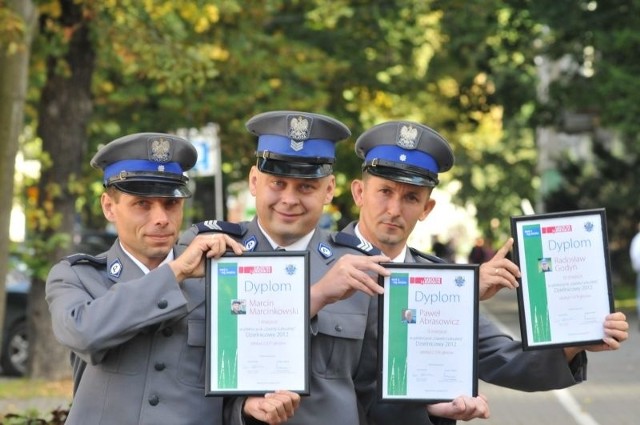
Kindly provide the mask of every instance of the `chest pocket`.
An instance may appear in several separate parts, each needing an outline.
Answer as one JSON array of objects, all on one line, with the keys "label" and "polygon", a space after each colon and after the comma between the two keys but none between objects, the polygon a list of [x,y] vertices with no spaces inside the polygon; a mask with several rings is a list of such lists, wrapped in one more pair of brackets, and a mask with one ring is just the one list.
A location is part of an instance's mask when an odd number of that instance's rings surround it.
[{"label": "chest pocket", "polygon": [[320,311],[318,315],[317,326],[318,333],[312,337],[311,350],[312,373],[325,378],[347,378],[353,376],[358,365],[367,324],[367,315],[360,313],[345,313]]},{"label": "chest pocket", "polygon": [[204,388],[205,366],[206,352],[205,348],[206,336],[206,321],[197,319],[189,319],[187,325],[187,344],[183,349],[180,357],[178,379],[185,384],[191,386]]},{"label": "chest pocket", "polygon": [[363,339],[365,334],[367,317],[365,314],[359,313],[324,312],[322,311],[318,313],[318,332],[324,334],[338,338],[359,339]]}]

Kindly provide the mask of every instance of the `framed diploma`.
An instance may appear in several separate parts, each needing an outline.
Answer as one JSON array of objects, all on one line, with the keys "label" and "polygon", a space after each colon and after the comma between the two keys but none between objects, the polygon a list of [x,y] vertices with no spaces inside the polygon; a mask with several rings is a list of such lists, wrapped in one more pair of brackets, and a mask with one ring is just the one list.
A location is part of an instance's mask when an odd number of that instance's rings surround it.
[{"label": "framed diploma", "polygon": [[208,259],[206,265],[206,301],[207,305],[206,332],[206,360],[205,395],[255,395],[285,389],[304,395],[309,395],[309,254],[305,251],[284,251],[280,252],[246,252],[239,256],[229,253],[218,259]]},{"label": "framed diploma", "polygon": [[478,265],[406,263],[385,263],[391,274],[387,277],[380,277],[379,282],[386,289],[380,297],[379,310],[378,388],[379,398],[385,401],[401,401],[432,402],[449,401],[461,395],[477,396],[478,272]]},{"label": "framed diploma", "polygon": [[603,324],[605,316],[613,311],[613,301],[605,210],[595,209],[578,211],[511,217],[511,226],[514,239],[514,260],[520,268],[522,276],[517,292],[523,349],[532,349],[584,345],[600,343],[604,337]]}]

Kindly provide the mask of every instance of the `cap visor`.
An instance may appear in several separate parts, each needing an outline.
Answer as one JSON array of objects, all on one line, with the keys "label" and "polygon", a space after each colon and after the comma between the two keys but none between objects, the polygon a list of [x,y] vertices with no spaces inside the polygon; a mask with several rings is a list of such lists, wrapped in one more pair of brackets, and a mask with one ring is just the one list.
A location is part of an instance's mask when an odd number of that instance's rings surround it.
[{"label": "cap visor", "polygon": [[178,198],[188,198],[193,196],[185,184],[179,184],[162,182],[132,181],[127,182],[120,182],[112,185],[119,190],[132,195],[144,197],[155,197]]},{"label": "cap visor", "polygon": [[296,178],[321,178],[332,174],[333,168],[331,164],[311,164],[295,162],[273,160],[269,159],[259,158],[257,164],[257,168],[262,172],[275,175]]},{"label": "cap visor", "polygon": [[367,167],[366,170],[369,174],[374,175],[389,180],[401,183],[404,183],[417,186],[428,187],[436,187],[439,182],[430,177],[404,171],[388,167],[382,167],[378,166],[376,167]]}]

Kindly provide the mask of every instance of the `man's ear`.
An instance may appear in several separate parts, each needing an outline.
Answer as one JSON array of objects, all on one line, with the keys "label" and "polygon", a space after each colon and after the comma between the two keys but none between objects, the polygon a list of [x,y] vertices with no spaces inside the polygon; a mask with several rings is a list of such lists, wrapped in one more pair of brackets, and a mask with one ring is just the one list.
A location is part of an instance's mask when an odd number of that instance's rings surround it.
[{"label": "man's ear", "polygon": [[106,193],[102,193],[101,198],[101,205],[105,218],[110,222],[115,222],[115,214],[113,210],[114,209],[115,201],[110,195]]},{"label": "man's ear", "polygon": [[249,175],[249,188],[251,195],[255,197],[257,192],[257,183],[258,175],[259,171],[255,165],[251,168]]},{"label": "man's ear", "polygon": [[435,199],[429,198],[425,203],[423,211],[419,217],[419,220],[422,221],[428,216],[433,209],[435,207],[436,203]]},{"label": "man's ear", "polygon": [[354,202],[358,208],[361,208],[363,204],[364,180],[354,179],[351,184],[351,192]]},{"label": "man's ear", "polygon": [[325,196],[324,205],[327,205],[331,203],[333,199],[335,192],[336,182],[334,174],[329,176],[329,181],[326,189],[327,191]]}]

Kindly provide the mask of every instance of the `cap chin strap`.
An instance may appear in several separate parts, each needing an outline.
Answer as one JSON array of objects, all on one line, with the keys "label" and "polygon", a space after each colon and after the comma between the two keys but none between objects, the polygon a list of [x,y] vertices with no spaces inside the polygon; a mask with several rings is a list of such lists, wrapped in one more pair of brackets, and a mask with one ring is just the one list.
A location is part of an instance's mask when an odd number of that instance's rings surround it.
[{"label": "cap chin strap", "polygon": [[189,180],[187,176],[180,174],[161,172],[140,171],[136,172],[128,171],[122,171],[107,179],[104,184],[108,186],[116,183],[128,181],[154,181],[171,183],[184,184]]},{"label": "cap chin strap", "polygon": [[299,163],[303,160],[305,164],[332,164],[335,162],[335,158],[327,157],[319,157],[295,156],[280,154],[269,151],[258,151],[256,156],[265,160],[269,159],[274,160],[282,161],[295,162]]},{"label": "cap chin strap", "polygon": [[170,183],[157,181],[156,182],[146,181],[122,181],[111,184],[109,187],[113,187],[122,192],[135,196],[153,198],[188,198],[193,195],[187,186],[183,184]]},{"label": "cap chin strap", "polygon": [[293,178],[306,179],[322,178],[331,175],[333,172],[333,168],[332,164],[322,163],[315,164],[296,162],[290,160],[286,161],[262,158],[257,158],[256,166],[261,172],[274,175]]}]

